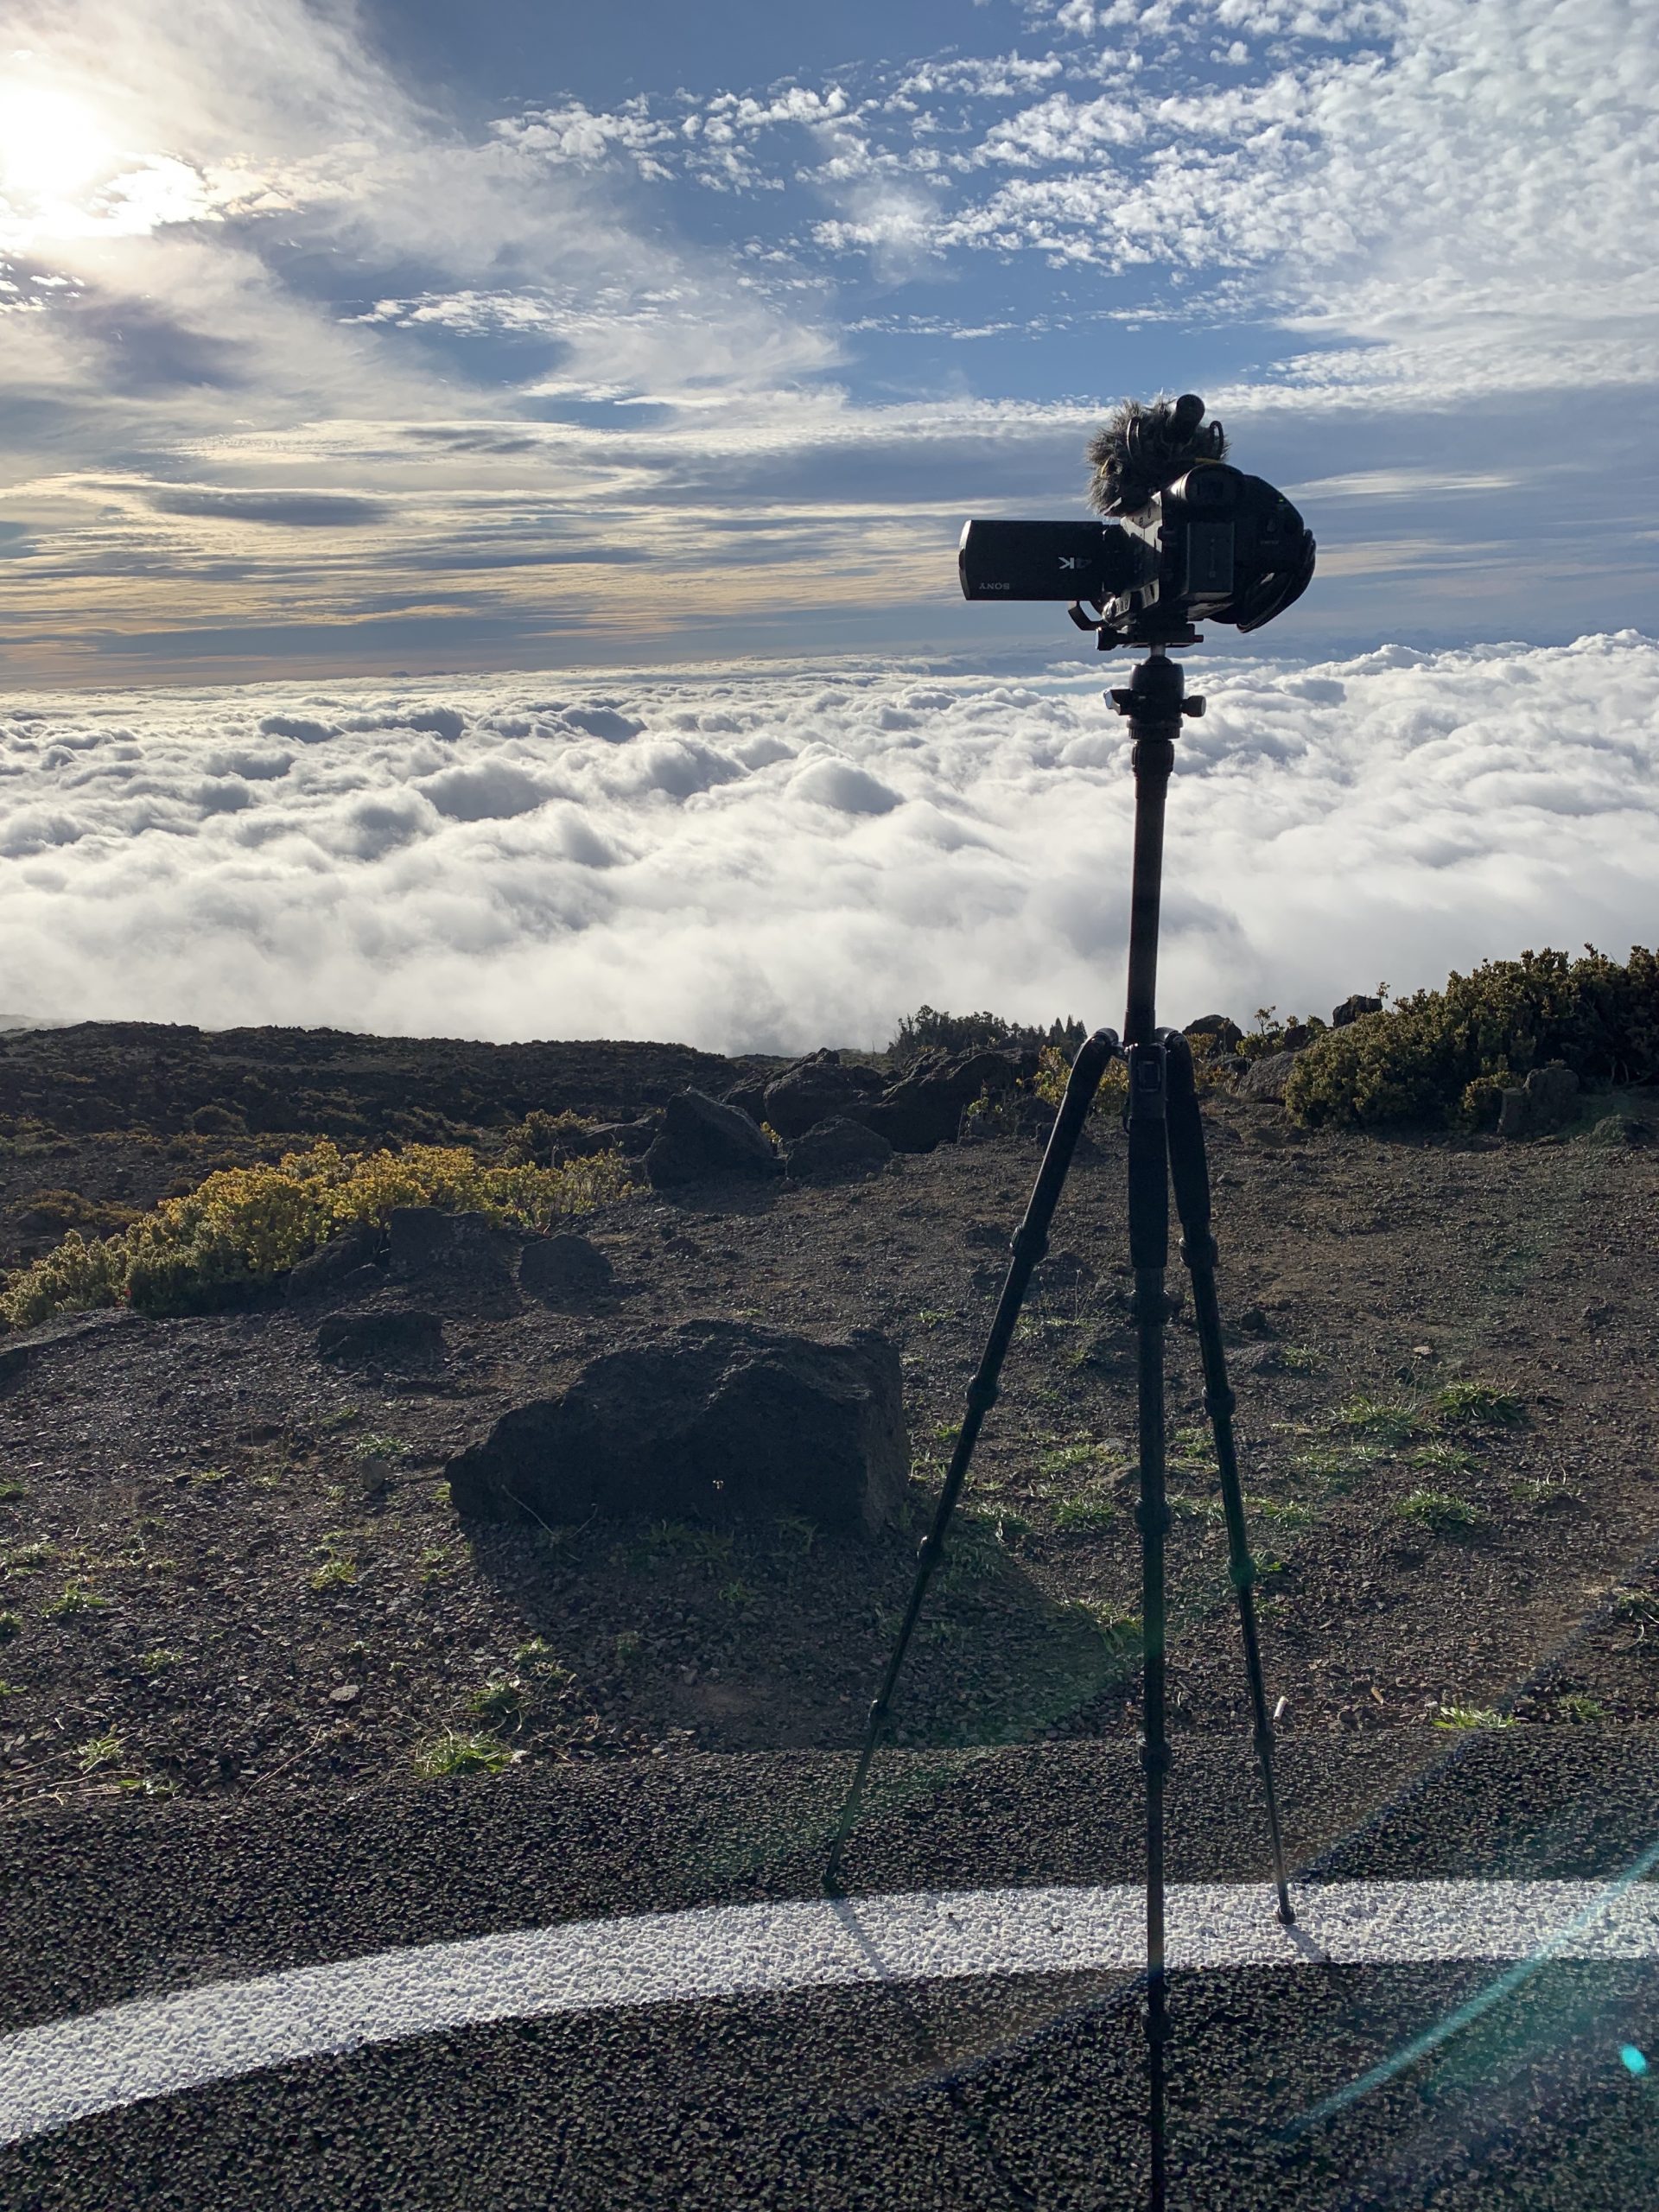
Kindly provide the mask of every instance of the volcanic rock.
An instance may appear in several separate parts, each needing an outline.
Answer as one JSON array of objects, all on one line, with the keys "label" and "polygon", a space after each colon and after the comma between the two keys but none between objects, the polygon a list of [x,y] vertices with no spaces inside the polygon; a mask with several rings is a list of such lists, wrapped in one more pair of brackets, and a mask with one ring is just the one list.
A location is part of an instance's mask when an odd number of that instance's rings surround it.
[{"label": "volcanic rock", "polygon": [[1201,1050],[1212,1054],[1234,1052],[1244,1034],[1239,1026],[1224,1014],[1209,1014],[1186,1025],[1181,1033],[1192,1040],[1195,1051]]},{"label": "volcanic rock", "polygon": [[299,1303],[323,1293],[336,1297],[343,1289],[361,1294],[378,1281],[378,1272],[373,1266],[379,1243],[378,1233],[366,1224],[356,1224],[338,1234],[289,1270],[286,1284],[286,1296],[290,1303]]},{"label": "volcanic rock", "polygon": [[1296,1051],[1285,1050],[1268,1055],[1251,1063],[1248,1067],[1238,1086],[1238,1095],[1243,1098],[1258,1102],[1282,1103],[1288,1077],[1300,1055]]},{"label": "volcanic rock", "polygon": [[1008,1092],[1035,1075],[1039,1060],[1034,1046],[975,1050],[954,1055],[930,1053],[877,1100],[859,1109],[857,1118],[887,1139],[897,1151],[925,1152],[957,1137],[963,1109],[986,1092],[995,1096]]},{"label": "volcanic rock", "polygon": [[525,1244],[519,1260],[518,1281],[521,1289],[550,1305],[583,1305],[613,1287],[613,1272],[610,1258],[585,1237],[575,1234],[558,1234],[537,1239]]},{"label": "volcanic rock", "polygon": [[447,1470],[453,1503],[463,1515],[556,1524],[581,1521],[595,1513],[715,1521],[798,1515],[827,1529],[874,1532],[899,1518],[909,1471],[898,1351],[878,1333],[857,1330],[842,1342],[823,1343],[734,1322],[694,1319],[658,1338],[592,1360],[562,1395],[533,1400],[503,1414],[485,1440],[452,1459]]},{"label": "volcanic rock", "polygon": [[1559,1060],[1530,1071],[1522,1087],[1503,1090],[1501,1096],[1498,1132],[1503,1138],[1514,1139],[1541,1135],[1560,1128],[1573,1112],[1580,1084],[1576,1072]]},{"label": "volcanic rock", "polygon": [[1382,1001],[1381,998],[1356,994],[1350,996],[1332,1010],[1332,1027],[1346,1027],[1362,1015],[1382,1011]]},{"label": "volcanic rock", "polygon": [[728,1175],[769,1176],[779,1173],[780,1163],[766,1139],[748,1115],[690,1087],[670,1099],[664,1110],[661,1132],[645,1155],[645,1173],[654,1189],[676,1187],[713,1177]]},{"label": "volcanic rock", "polygon": [[320,1357],[337,1364],[424,1367],[435,1365],[442,1359],[445,1348],[441,1322],[435,1313],[409,1308],[362,1313],[340,1312],[324,1318],[318,1329],[317,1346]]},{"label": "volcanic rock", "polygon": [[800,1137],[824,1120],[845,1116],[881,1089],[880,1079],[874,1072],[843,1065],[832,1050],[814,1054],[785,1070],[764,1091],[764,1118],[786,1142]]},{"label": "volcanic rock", "polygon": [[786,1147],[784,1157],[788,1175],[794,1181],[823,1184],[861,1179],[881,1173],[893,1157],[893,1148],[885,1137],[858,1122],[840,1117],[822,1121]]}]

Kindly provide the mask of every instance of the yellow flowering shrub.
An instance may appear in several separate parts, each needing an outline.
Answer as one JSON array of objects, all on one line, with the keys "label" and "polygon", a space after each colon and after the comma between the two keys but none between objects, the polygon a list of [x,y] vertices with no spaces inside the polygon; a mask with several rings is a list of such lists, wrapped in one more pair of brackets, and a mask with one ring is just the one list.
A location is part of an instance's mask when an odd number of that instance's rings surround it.
[{"label": "yellow flowering shrub", "polygon": [[340,1229],[357,1223],[383,1228],[396,1207],[417,1205],[481,1212],[502,1226],[542,1232],[555,1220],[622,1197],[633,1185],[626,1163],[617,1152],[600,1154],[558,1166],[487,1166],[466,1148],[411,1145],[400,1153],[345,1154],[326,1139],[307,1152],[286,1154],[280,1163],[216,1172],[189,1194],[163,1201],[119,1236],[89,1244],[75,1232],[43,1258],[8,1275],[0,1299],[0,1316],[15,1326],[28,1326],[60,1312],[127,1303],[150,1313],[205,1310],[285,1273]]}]

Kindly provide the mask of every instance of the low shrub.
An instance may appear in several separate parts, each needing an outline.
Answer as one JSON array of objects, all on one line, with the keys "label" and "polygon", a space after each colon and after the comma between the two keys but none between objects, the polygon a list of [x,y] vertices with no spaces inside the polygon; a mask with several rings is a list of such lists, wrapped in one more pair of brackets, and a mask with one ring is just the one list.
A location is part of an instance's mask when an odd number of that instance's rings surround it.
[{"label": "low shrub", "polygon": [[924,1004],[914,1014],[900,1017],[897,1032],[887,1048],[888,1058],[900,1067],[934,1050],[954,1052],[1010,1045],[1049,1045],[1065,1054],[1067,1065],[1089,1033],[1086,1025],[1074,1017],[1056,1019],[1045,1028],[1016,1023],[988,1011],[954,1015]]},{"label": "low shrub", "polygon": [[61,1312],[127,1303],[143,1313],[162,1314],[213,1310],[282,1275],[340,1229],[354,1224],[384,1226],[395,1207],[417,1205],[480,1211],[502,1225],[540,1231],[556,1220],[620,1196],[632,1185],[621,1155],[607,1152],[557,1166],[486,1165],[466,1148],[411,1145],[400,1151],[347,1155],[326,1139],[307,1152],[287,1154],[279,1164],[219,1171],[183,1196],[167,1199],[117,1236],[89,1243],[76,1231],[44,1257],[10,1274],[0,1297],[0,1319],[26,1327]]},{"label": "low shrub", "polygon": [[1637,946],[1623,966],[1586,944],[1583,959],[1550,950],[1523,952],[1518,960],[1488,961],[1466,976],[1453,972],[1443,990],[1423,990],[1319,1036],[1302,1052],[1289,1073],[1284,1101],[1292,1117],[1306,1125],[1364,1126],[1404,1122],[1477,1128],[1495,1122],[1499,1093],[1535,1067],[1560,1059],[1586,1082],[1630,1084],[1659,1080],[1659,954]]}]

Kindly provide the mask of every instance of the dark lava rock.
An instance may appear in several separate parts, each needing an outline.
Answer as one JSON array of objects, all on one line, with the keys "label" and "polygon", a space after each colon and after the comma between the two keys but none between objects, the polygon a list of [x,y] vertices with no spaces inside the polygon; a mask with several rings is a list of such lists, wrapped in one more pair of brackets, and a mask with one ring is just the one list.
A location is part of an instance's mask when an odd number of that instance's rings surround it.
[{"label": "dark lava rock", "polygon": [[963,1109],[986,1092],[994,1096],[1011,1091],[1036,1073],[1039,1058],[1034,1046],[976,1050],[953,1055],[931,1054],[917,1063],[904,1078],[876,1100],[858,1109],[857,1118],[887,1139],[899,1151],[925,1152],[957,1137]]},{"label": "dark lava rock", "polygon": [[1332,1010],[1332,1027],[1344,1027],[1363,1014],[1380,1012],[1383,1009],[1382,998],[1356,994],[1350,996]]},{"label": "dark lava rock", "polygon": [[1603,1116],[1586,1134],[1586,1141],[1615,1147],[1646,1148],[1656,1143],[1653,1124],[1637,1117],[1618,1112]]},{"label": "dark lava rock", "polygon": [[613,1272],[610,1258],[586,1238],[575,1234],[559,1234],[537,1239],[524,1245],[519,1262],[518,1281],[521,1290],[551,1305],[582,1305],[613,1288]]},{"label": "dark lava rock", "polygon": [[757,1125],[745,1114],[692,1088],[672,1096],[664,1109],[662,1130],[644,1157],[646,1174],[653,1188],[671,1188],[712,1177],[736,1174],[768,1177],[778,1173],[781,1163]]},{"label": "dark lava rock", "polygon": [[1239,1025],[1223,1014],[1209,1014],[1186,1025],[1182,1033],[1192,1042],[1195,1051],[1201,1049],[1212,1054],[1230,1052],[1236,1050],[1244,1035]]},{"label": "dark lava rock", "polygon": [[857,1331],[842,1343],[823,1343],[734,1322],[696,1319],[657,1339],[593,1360],[563,1395],[531,1402],[503,1414],[486,1440],[454,1458],[447,1469],[453,1502],[461,1514],[564,1523],[598,1513],[718,1521],[799,1514],[827,1529],[875,1531],[899,1517],[909,1471],[898,1351],[877,1333]]},{"label": "dark lava rock", "polygon": [[1498,1135],[1503,1138],[1512,1139],[1539,1135],[1559,1129],[1575,1110],[1580,1084],[1576,1072],[1559,1060],[1530,1071],[1521,1088],[1504,1090],[1501,1095]]},{"label": "dark lava rock", "polygon": [[433,1313],[408,1309],[396,1309],[384,1312],[339,1313],[325,1317],[318,1328],[317,1346],[320,1357],[333,1363],[349,1365],[432,1366],[442,1361],[445,1349],[441,1321]]},{"label": "dark lava rock", "polygon": [[510,1242],[488,1217],[481,1212],[452,1212],[435,1207],[402,1207],[392,1209],[388,1224],[388,1258],[392,1272],[404,1276],[457,1270],[488,1274],[506,1267]]},{"label": "dark lava rock", "polygon": [[614,1149],[628,1158],[643,1156],[660,1132],[661,1116],[653,1115],[633,1121],[598,1124],[582,1134],[569,1147],[571,1156],[580,1157]]},{"label": "dark lava rock", "polygon": [[841,1117],[820,1122],[785,1148],[784,1158],[788,1175],[797,1182],[824,1184],[860,1179],[880,1173],[893,1158],[893,1148],[885,1137],[858,1122]]},{"label": "dark lava rock", "polygon": [[1262,1103],[1282,1103],[1288,1077],[1300,1055],[1297,1052],[1287,1050],[1268,1055],[1249,1064],[1238,1086],[1238,1095],[1243,1098]]},{"label": "dark lava rock", "polygon": [[139,1323],[142,1318],[127,1306],[70,1313],[50,1319],[0,1344],[0,1389],[10,1388],[34,1367],[41,1355],[92,1336],[101,1337],[112,1329],[122,1330]]},{"label": "dark lava rock", "polygon": [[770,1078],[758,1078],[741,1083],[725,1094],[722,1103],[742,1113],[758,1126],[766,1119],[766,1097]]},{"label": "dark lava rock", "polygon": [[870,1071],[842,1065],[833,1050],[826,1049],[786,1068],[766,1089],[764,1095],[764,1118],[786,1142],[798,1138],[827,1119],[844,1116],[882,1088],[880,1078]]},{"label": "dark lava rock", "polygon": [[380,1240],[377,1231],[366,1224],[356,1224],[337,1235],[289,1271],[285,1293],[289,1302],[298,1303],[322,1293],[334,1294],[348,1286],[353,1292],[366,1288]]},{"label": "dark lava rock", "polygon": [[522,1309],[514,1281],[515,1240],[480,1211],[449,1212],[435,1207],[393,1208],[388,1222],[389,1274],[397,1282],[421,1285],[423,1296],[435,1296],[447,1306],[463,1306],[480,1318],[505,1318]]}]

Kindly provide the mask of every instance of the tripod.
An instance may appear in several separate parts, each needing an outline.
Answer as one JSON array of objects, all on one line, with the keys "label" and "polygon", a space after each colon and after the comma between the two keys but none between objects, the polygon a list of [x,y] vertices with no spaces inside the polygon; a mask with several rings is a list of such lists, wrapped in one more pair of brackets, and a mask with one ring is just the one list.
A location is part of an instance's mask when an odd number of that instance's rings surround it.
[{"label": "tripod", "polygon": [[1128,1215],[1137,1358],[1140,1496],[1135,1515],[1142,1548],[1144,1670],[1141,1757],[1146,1781],[1147,1960],[1144,2022],[1147,2045],[1151,2212],[1163,2212],[1166,2198],[1166,2048],[1170,2036],[1165,1960],[1164,1785],[1171,1764],[1165,1713],[1165,1540],[1170,1517],[1166,1495],[1164,1369],[1170,1185],[1182,1227],[1181,1256],[1190,1273],[1209,1421],[1212,1429],[1253,1722],[1252,1742],[1262,1775],[1280,1922],[1292,1923],[1253,1592],[1257,1573],[1249,1549],[1216,1286],[1208,1172],[1190,1046],[1181,1033],[1156,1027],[1154,1008],[1165,804],[1182,715],[1202,714],[1203,698],[1185,698],[1183,671],[1159,642],[1111,702],[1129,720],[1136,789],[1125,1039],[1098,1031],[1079,1048],[1026,1214],[1012,1241],[1010,1262],[930,1531],[921,1544],[911,1596],[874,1704],[825,1867],[825,1891],[840,1894],[840,1866],[906,1655],[984,1420],[998,1396],[998,1377],[1033,1271],[1047,1250],[1048,1231],[1087,1115],[1107,1066],[1120,1052],[1127,1064]]}]

